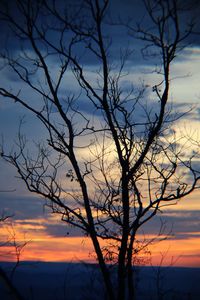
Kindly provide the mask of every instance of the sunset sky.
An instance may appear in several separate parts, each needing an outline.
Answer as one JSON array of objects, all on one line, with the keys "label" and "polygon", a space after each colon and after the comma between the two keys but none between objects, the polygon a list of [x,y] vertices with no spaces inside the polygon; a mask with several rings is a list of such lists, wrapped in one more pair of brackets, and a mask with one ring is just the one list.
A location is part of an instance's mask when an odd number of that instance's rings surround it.
[{"label": "sunset sky", "polygon": [[[13,215],[12,220],[8,220],[0,227],[0,261],[15,260],[15,252],[12,243],[3,247],[5,241],[15,236],[16,240],[20,243],[28,242],[21,254],[21,260],[62,261],[86,261],[95,262],[91,242],[76,229],[70,228],[48,209],[44,205],[44,200],[35,195],[28,192],[23,182],[17,176],[16,170],[2,159],[0,159],[0,212]],[[165,240],[156,243],[150,247],[152,264],[159,264],[163,255],[164,257],[163,265],[170,265],[200,267],[200,191],[195,191],[175,205],[168,207],[145,227],[139,236],[143,240],[143,236],[152,237],[157,234],[161,218],[163,223],[166,227],[165,234],[169,233],[169,237]],[[193,35],[187,46],[177,57],[171,68],[171,81],[170,99],[176,109],[184,111],[192,110],[177,122],[177,132],[190,135],[195,139],[200,138],[200,48],[200,35]],[[45,130],[36,118],[19,105],[0,96],[0,135],[7,151],[12,148],[17,135],[20,119],[24,117],[23,131],[27,136],[29,141],[37,141],[45,139]],[[144,81],[148,95],[157,81],[157,76],[151,73],[156,61],[147,61],[142,58],[139,51],[141,45],[138,40],[134,40],[131,46],[135,52],[128,66],[128,74],[126,80],[134,84]],[[131,16],[133,18],[141,18],[144,13],[144,8],[139,1],[123,0],[112,0],[110,10],[113,15]],[[35,101],[35,95],[30,93],[23,84],[9,68],[1,68],[0,73],[0,87],[7,87],[17,91],[19,85],[23,94],[31,101]],[[116,61],[118,46],[131,43],[127,41],[123,31],[111,31],[113,42],[113,56]],[[84,65],[90,77],[94,76],[94,72],[97,68],[96,62],[94,62],[86,55],[83,60]],[[7,42],[11,52],[17,54],[21,51],[16,38]],[[92,115],[91,108],[85,101],[82,105],[83,114]],[[73,79],[68,78],[70,82],[70,91],[78,94],[77,86]],[[2,24],[0,31],[0,38],[4,40],[8,32],[6,26]],[[58,70],[53,58],[50,62],[52,73]],[[184,29],[186,18],[182,18],[181,23]],[[197,4],[196,9],[197,16],[200,8]],[[80,156],[88,154],[85,149],[86,153],[80,152]],[[0,46],[0,50],[3,51],[3,42]],[[189,1],[195,5],[198,1]],[[0,58],[1,66],[4,60]],[[200,166],[199,161],[196,168]],[[188,13],[188,18],[192,16]]]}]

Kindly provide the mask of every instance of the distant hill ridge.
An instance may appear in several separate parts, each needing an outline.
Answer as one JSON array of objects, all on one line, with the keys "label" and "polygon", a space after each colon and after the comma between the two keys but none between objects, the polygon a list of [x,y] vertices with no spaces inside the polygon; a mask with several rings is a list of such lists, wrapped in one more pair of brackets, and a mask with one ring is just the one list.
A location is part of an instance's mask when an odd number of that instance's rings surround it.
[{"label": "distant hill ridge", "polygon": [[[14,274],[14,283],[26,300],[53,300],[57,299],[62,300],[102,300],[104,297],[104,290],[98,265],[94,264],[80,263],[25,262],[22,262]],[[162,297],[165,300],[200,300],[200,268],[169,267],[136,267],[136,274],[137,300],[146,300],[151,298],[156,300]],[[0,279],[0,299],[5,300],[11,300],[13,299]],[[14,265],[13,263],[5,262],[1,262],[0,265],[9,275]]]}]

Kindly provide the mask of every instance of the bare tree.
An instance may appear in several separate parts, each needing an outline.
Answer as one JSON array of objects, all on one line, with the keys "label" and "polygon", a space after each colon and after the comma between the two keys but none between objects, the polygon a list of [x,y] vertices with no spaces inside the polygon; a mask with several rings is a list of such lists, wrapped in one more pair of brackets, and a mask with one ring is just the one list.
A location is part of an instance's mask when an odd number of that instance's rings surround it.
[{"label": "bare tree", "polygon": [[[38,118],[46,132],[45,140],[34,144],[35,150],[29,146],[29,142],[20,128],[16,150],[8,154],[2,145],[1,156],[15,167],[30,192],[34,192],[46,199],[46,203],[54,213],[60,214],[63,221],[78,228],[91,238],[104,281],[108,299],[134,299],[133,269],[134,255],[137,245],[136,235],[141,227],[155,216],[165,206],[175,204],[182,198],[188,195],[198,187],[199,174],[194,168],[192,163],[198,153],[192,153],[185,138],[177,140],[174,125],[181,115],[174,113],[169,102],[170,80],[170,66],[178,54],[184,48],[195,24],[190,24],[182,31],[179,17],[184,10],[179,5],[179,1],[145,1],[146,16],[149,18],[147,24],[134,26],[128,21],[125,27],[129,32],[128,39],[138,38],[144,42],[143,55],[151,55],[157,62],[157,69],[151,69],[159,74],[158,82],[152,89],[152,93],[147,93],[145,84],[140,87],[134,81],[128,88],[124,78],[127,74],[126,62],[132,62],[132,50],[122,49],[117,59],[113,40],[109,36],[117,23],[109,24],[108,17],[112,12],[112,1],[104,0],[93,0],[58,2],[53,0],[45,1],[18,0],[11,4],[1,4],[0,22],[11,29],[15,51],[9,51],[10,40],[0,56],[5,68],[17,77],[21,84],[19,89],[0,86],[1,99],[9,99],[21,106]],[[107,261],[117,261],[117,289],[114,288]],[[105,247],[101,246],[102,238],[107,243]],[[93,65],[88,69],[88,60]]]},{"label": "bare tree", "polygon": [[[10,238],[2,244],[0,245],[1,247],[13,243],[13,246],[16,252],[16,257],[17,261],[12,270],[11,276],[10,277],[4,269],[4,268],[0,266],[0,278],[5,285],[9,292],[9,293],[13,298],[14,299],[19,300],[23,300],[24,299],[21,294],[18,290],[13,283],[13,277],[14,273],[20,262],[20,255],[23,248],[28,243],[24,243],[23,246],[19,244],[18,243],[15,238],[14,234],[14,230],[12,226],[12,237],[8,237]],[[3,213],[2,214],[0,218],[0,226],[5,223],[7,219],[8,219],[13,216]]]}]

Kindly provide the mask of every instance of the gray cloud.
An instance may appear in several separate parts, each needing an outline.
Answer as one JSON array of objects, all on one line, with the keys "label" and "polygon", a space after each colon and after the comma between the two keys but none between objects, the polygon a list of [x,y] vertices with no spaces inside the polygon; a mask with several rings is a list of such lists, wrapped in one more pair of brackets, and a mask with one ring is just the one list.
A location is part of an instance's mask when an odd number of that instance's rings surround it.
[{"label": "gray cloud", "polygon": [[53,237],[64,237],[68,236],[73,237],[83,236],[83,232],[81,232],[81,230],[77,228],[70,226],[66,223],[58,220],[58,223],[56,224],[51,224],[49,223],[45,225],[45,231],[50,235]]},{"label": "gray cloud", "polygon": [[44,217],[43,211],[44,200],[37,197],[31,196],[27,196],[27,197],[20,195],[16,195],[14,191],[13,193],[0,193],[0,203],[1,211],[3,211],[6,213],[13,215],[15,220],[21,220],[37,218]]},{"label": "gray cloud", "polygon": [[155,216],[148,224],[143,227],[144,232],[147,234],[158,234],[162,224],[164,232],[163,230],[164,235],[165,235],[171,239],[188,239],[192,237],[200,237],[200,215],[199,211],[195,210],[193,210],[185,211],[176,209],[178,210],[173,210],[165,211],[161,214]]}]

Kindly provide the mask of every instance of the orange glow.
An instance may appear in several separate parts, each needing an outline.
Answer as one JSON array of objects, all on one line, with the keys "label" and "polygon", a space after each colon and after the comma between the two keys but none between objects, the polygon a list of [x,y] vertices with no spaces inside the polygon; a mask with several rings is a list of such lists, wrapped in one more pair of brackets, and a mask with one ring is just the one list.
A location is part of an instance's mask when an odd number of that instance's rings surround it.
[{"label": "orange glow", "polygon": [[[183,239],[166,240],[152,246],[150,250],[152,251],[152,264],[155,265],[159,265],[161,264],[165,266],[175,266],[196,267],[200,267],[200,238],[189,237],[191,238]],[[163,262],[162,260],[163,257]]]},{"label": "orange glow", "polygon": [[91,243],[86,238],[78,237],[54,238],[47,236],[43,240],[39,241],[38,240],[31,243],[26,251],[23,255],[23,260],[33,260],[57,262],[68,261],[68,262],[75,261],[92,261],[88,254],[88,251],[92,251]]},{"label": "orange glow", "polygon": [[53,261],[57,262],[66,261],[94,261],[94,258],[88,255],[93,252],[92,246],[89,238],[83,237],[53,237],[47,234],[44,229],[44,225],[40,224],[30,225],[23,221],[23,225],[18,222],[12,224],[8,224],[4,225],[1,229],[1,239],[5,241],[5,246],[0,247],[0,261],[16,261],[16,248],[14,245],[15,240],[19,246],[27,243],[23,249],[20,255],[20,260],[47,261]]},{"label": "orange glow", "polygon": [[[0,261],[16,261],[16,249],[13,245],[13,241],[15,240],[17,244],[22,245],[27,242],[27,245],[22,250],[20,256],[20,260],[63,262],[77,262],[81,261],[96,262],[92,244],[88,237],[75,236],[57,237],[51,235],[47,233],[45,225],[51,224],[51,226],[59,224],[61,222],[56,215],[51,215],[47,218],[20,220],[16,220],[13,224],[6,221],[1,227],[0,237],[1,243],[0,252]],[[151,261],[152,265],[175,266],[200,267],[200,232],[183,232],[182,235],[186,238],[178,239],[174,238],[165,240],[149,247],[151,254]],[[196,191],[187,201],[182,200],[181,205],[177,205],[181,212],[197,209],[199,204]],[[170,213],[175,217],[175,212],[173,211]],[[141,235],[141,241],[145,237]],[[152,238],[154,236],[147,236],[148,238]],[[170,206],[167,210],[171,210]],[[2,241],[6,244],[4,245]]]},{"label": "orange glow", "polygon": [[[22,260],[60,262],[78,262],[80,261],[95,262],[95,258],[91,241],[88,237],[53,237],[45,234],[45,232],[39,231],[36,235],[32,234],[26,242],[30,240],[23,250],[20,259]],[[200,238],[192,237],[192,233],[188,239],[170,240],[165,240],[149,247],[151,254],[151,265],[176,266],[200,267]],[[3,246],[0,251],[0,261],[14,261],[16,258],[15,248],[13,247]],[[16,239],[19,244],[24,242],[25,237],[16,225],[15,229]]]}]

